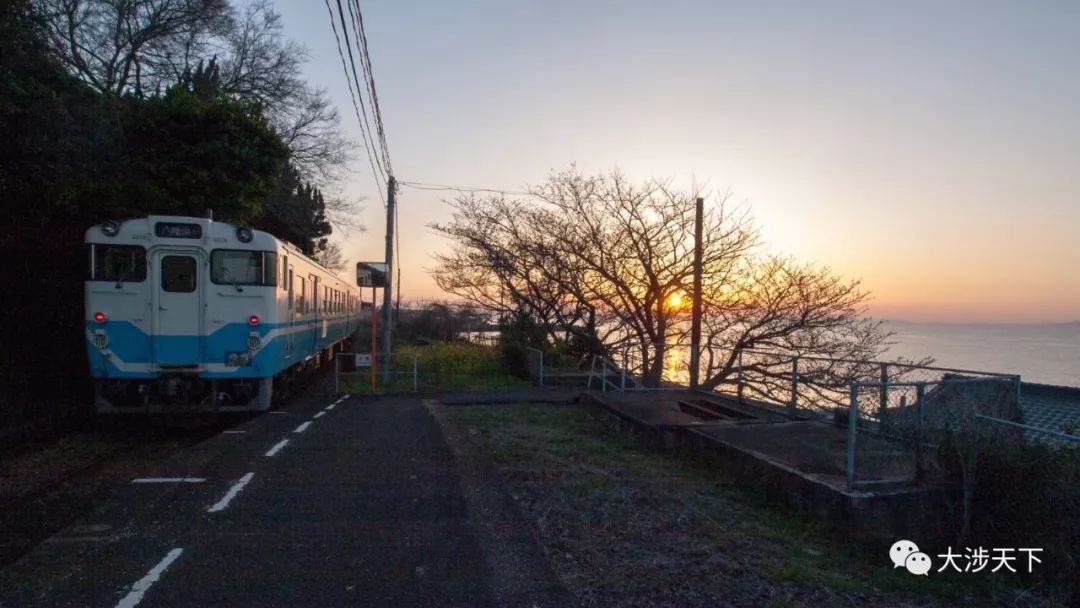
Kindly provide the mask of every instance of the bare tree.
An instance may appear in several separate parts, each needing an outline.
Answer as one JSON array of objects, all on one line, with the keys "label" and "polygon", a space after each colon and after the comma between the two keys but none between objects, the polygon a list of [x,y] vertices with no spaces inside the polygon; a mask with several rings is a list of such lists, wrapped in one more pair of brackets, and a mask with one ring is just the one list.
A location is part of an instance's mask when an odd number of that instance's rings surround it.
[{"label": "bare tree", "polygon": [[319,250],[314,257],[321,265],[331,270],[339,272],[346,270],[348,264],[340,245],[332,241],[328,241],[325,247]]},{"label": "bare tree", "polygon": [[[591,337],[600,352],[621,355],[624,362],[653,386],[662,382],[668,348],[687,345],[689,324],[686,306],[692,286],[695,195],[673,189],[668,181],[654,180],[634,185],[618,172],[589,178],[573,169],[555,174],[524,199],[462,197],[455,202],[453,220],[433,227],[451,239],[454,248],[440,257],[434,275],[440,287],[486,309],[528,315],[549,331],[575,332]],[[764,347],[789,357],[800,354],[827,357],[873,358],[887,348],[889,333],[878,323],[865,318],[867,294],[856,281],[844,281],[827,270],[760,254],[756,230],[744,209],[730,207],[727,196],[713,197],[704,218],[703,296],[706,352],[704,386],[711,389],[731,380],[740,352]]]},{"label": "bare tree", "polygon": [[214,37],[229,29],[232,19],[232,11],[227,0],[42,0],[36,4],[45,19],[46,29],[51,45],[73,73],[98,90],[119,96],[129,93],[140,95],[148,88],[153,88],[164,79],[175,80],[172,70],[187,52],[200,54],[211,46]]},{"label": "bare tree", "polygon": [[333,181],[350,159],[351,142],[342,135],[339,115],[323,89],[310,87],[301,75],[307,56],[305,48],[283,36],[281,21],[270,0],[256,0],[238,14],[227,0],[40,0],[38,10],[44,16],[50,44],[72,72],[97,90],[116,96],[156,94],[175,83],[201,63],[216,60],[222,90],[263,107],[272,125],[289,147],[292,161],[306,180]]},{"label": "bare tree", "polygon": [[271,123],[290,149],[292,162],[307,180],[319,179],[333,181],[339,171],[350,159],[349,151],[351,144],[342,134],[339,114],[327,96],[325,90],[309,86],[302,76],[302,68],[307,59],[307,49],[283,35],[280,15],[274,9],[270,0],[257,0],[246,7],[243,13],[221,37],[221,76],[223,89],[241,98],[255,102],[266,108]]}]

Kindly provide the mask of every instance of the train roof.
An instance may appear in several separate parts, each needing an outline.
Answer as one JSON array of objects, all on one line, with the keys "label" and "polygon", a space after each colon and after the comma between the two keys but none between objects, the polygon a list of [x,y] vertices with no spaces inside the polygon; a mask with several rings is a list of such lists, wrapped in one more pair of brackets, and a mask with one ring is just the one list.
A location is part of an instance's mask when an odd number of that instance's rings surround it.
[{"label": "train roof", "polygon": [[[273,250],[280,246],[291,255],[298,256],[317,266],[344,283],[352,285],[349,281],[340,277],[336,271],[329,269],[305,254],[296,246],[269,233],[203,217],[155,215],[124,220],[111,220],[89,227],[85,233],[85,242],[95,244],[141,245],[145,247],[161,244],[190,245],[198,243],[206,247],[257,250]],[[242,229],[250,233],[251,238],[245,241],[240,239]]]}]

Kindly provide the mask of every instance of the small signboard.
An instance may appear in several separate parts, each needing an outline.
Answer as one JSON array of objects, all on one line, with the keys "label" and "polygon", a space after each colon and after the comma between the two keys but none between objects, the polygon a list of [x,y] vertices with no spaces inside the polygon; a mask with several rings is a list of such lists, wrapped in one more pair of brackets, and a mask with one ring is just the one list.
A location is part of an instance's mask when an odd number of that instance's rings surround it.
[{"label": "small signboard", "polygon": [[361,354],[355,354],[355,364],[356,368],[370,368],[372,365],[372,355],[367,353]]},{"label": "small signboard", "polygon": [[388,273],[387,264],[375,262],[357,262],[357,285],[363,287],[368,287],[385,288],[387,284]]}]

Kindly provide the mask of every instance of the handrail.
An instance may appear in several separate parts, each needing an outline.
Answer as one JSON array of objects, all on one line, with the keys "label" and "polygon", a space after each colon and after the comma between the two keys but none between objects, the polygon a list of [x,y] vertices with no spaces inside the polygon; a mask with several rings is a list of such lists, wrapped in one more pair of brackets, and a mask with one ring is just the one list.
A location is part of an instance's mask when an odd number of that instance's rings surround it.
[{"label": "handrail", "polygon": [[774,351],[768,351],[756,349],[743,349],[742,353],[758,354],[791,359],[798,359],[806,361],[819,361],[850,364],[869,365],[885,365],[913,369],[921,369],[957,373],[978,374],[989,376],[1011,378],[1020,376],[1015,374],[958,368],[954,368],[920,365],[907,363],[876,360],[859,360],[839,358],[833,358]]},{"label": "handrail", "polygon": [[981,419],[1001,424],[1048,435],[1064,440],[1074,442],[1080,442],[1080,436],[1073,435],[1069,434],[1041,428],[1028,425],[990,416],[979,414],[974,414],[975,418]]}]

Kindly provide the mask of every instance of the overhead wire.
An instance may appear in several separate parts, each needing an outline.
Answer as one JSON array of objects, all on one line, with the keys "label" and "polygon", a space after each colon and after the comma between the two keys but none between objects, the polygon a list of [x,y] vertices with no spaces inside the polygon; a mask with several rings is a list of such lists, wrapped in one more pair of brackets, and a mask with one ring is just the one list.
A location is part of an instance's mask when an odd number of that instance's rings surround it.
[{"label": "overhead wire", "polygon": [[455,191],[465,193],[471,193],[482,192],[509,195],[528,196],[532,194],[524,191],[507,190],[491,188],[459,186],[399,180],[397,183],[404,186],[420,190],[439,191]]},{"label": "overhead wire", "polygon": [[[353,106],[359,125],[366,152],[376,183],[379,187],[376,190],[385,208],[386,202],[381,187],[389,180],[376,169],[376,157],[374,153],[374,145],[369,145],[367,134],[364,129],[360,111],[353,85],[345,59],[336,25],[337,21],[328,0],[324,0],[331,21],[331,25],[337,45],[337,49],[348,84]],[[342,17],[343,31],[346,25]],[[359,89],[359,83],[356,83],[356,88]],[[340,1],[338,4],[340,13]],[[352,57],[350,48],[350,59]]]},{"label": "overhead wire", "polygon": [[366,81],[369,91],[369,96],[373,109],[373,113],[375,117],[378,137],[381,145],[385,163],[388,173],[393,174],[389,151],[375,81],[362,13],[359,6],[359,0],[350,0],[355,8],[355,20],[358,27],[363,70],[366,74]]},{"label": "overhead wire", "polygon": [[[385,149],[381,141],[376,141],[377,133],[373,130],[369,121],[367,108],[370,104],[374,115],[375,109],[373,101],[369,100],[368,104],[364,104],[364,95],[361,90],[360,77],[357,72],[353,54],[349,30],[353,29],[353,36],[357,44],[357,52],[360,56],[361,62],[361,68],[360,72],[363,76],[364,88],[369,92],[373,89],[370,85],[363,52],[359,35],[356,30],[356,20],[353,2],[346,1],[350,17],[347,22],[340,0],[336,0],[339,15],[341,19],[343,34],[348,52],[350,66],[352,70],[352,76],[360,102],[360,108],[363,118],[363,125],[370,137],[372,151],[376,152],[375,161],[383,171],[384,174],[392,175],[392,171],[388,167]],[[381,152],[382,161],[379,157]]]}]

